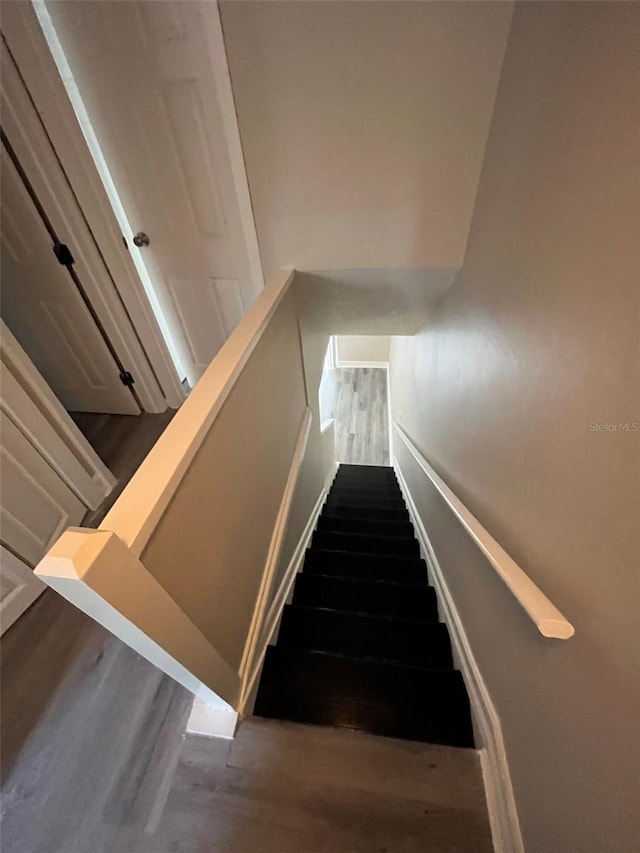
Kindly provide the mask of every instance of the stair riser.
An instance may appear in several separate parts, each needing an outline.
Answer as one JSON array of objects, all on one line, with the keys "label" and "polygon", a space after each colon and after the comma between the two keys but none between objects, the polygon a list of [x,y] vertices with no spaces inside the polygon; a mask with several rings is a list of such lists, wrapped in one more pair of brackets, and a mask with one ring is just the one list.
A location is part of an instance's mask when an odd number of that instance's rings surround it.
[{"label": "stair riser", "polygon": [[395,521],[410,522],[410,517],[407,509],[382,509],[374,507],[365,507],[338,505],[332,506],[325,504],[321,517],[355,518],[368,519],[377,519],[391,521]]},{"label": "stair riser", "polygon": [[379,498],[370,495],[366,496],[358,496],[328,495],[325,506],[330,509],[345,507],[353,507],[367,509],[373,509],[397,511],[406,510],[406,506],[402,499],[395,499]]},{"label": "stair riser", "polygon": [[399,489],[399,485],[396,479],[391,477],[379,478],[342,477],[338,476],[333,481],[332,485],[342,488],[348,488],[365,489],[370,488],[379,490],[394,489]]},{"label": "stair riser", "polygon": [[394,469],[390,466],[362,465],[340,463],[337,475],[353,474],[353,473],[361,475],[363,474],[386,475],[394,476]]},{"label": "stair riser", "polygon": [[303,572],[296,580],[293,602],[294,606],[300,606],[332,609],[338,611],[358,612],[373,615],[428,622],[438,622],[437,603],[433,587],[403,586],[389,583],[357,581],[327,576],[309,575]]},{"label": "stair riser", "polygon": [[427,572],[426,565],[423,560],[401,559],[368,556],[362,557],[346,553],[331,552],[309,549],[305,557],[304,572],[357,579],[402,583],[427,584]]},{"label": "stair riser", "polygon": [[354,488],[366,488],[368,487],[386,489],[384,488],[399,488],[398,481],[395,476],[373,477],[341,476],[339,474],[333,479],[333,484]]},{"label": "stair riser", "polygon": [[312,547],[327,550],[345,551],[359,554],[388,555],[419,558],[420,554],[418,541],[413,539],[352,534],[319,530],[313,534]]},{"label": "stair riser", "polygon": [[317,530],[362,534],[385,535],[402,538],[414,538],[414,531],[410,522],[396,522],[377,519],[343,518],[337,516],[324,515],[319,518]]},{"label": "stair riser", "polygon": [[354,658],[372,659],[433,670],[452,670],[452,660],[448,634],[445,625],[405,622],[397,620],[346,614],[330,610],[316,610],[287,605],[278,636],[278,646],[343,655]]},{"label": "stair riser", "polygon": [[390,502],[398,500],[403,501],[403,495],[399,489],[363,488],[347,487],[339,485],[333,485],[327,496],[357,499],[364,498],[373,498]]}]

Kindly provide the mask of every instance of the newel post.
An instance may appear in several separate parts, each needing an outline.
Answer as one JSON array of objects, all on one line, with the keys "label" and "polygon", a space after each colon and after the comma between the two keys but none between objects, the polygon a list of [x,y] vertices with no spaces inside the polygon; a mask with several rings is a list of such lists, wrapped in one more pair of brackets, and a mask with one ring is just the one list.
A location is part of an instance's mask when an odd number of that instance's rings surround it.
[{"label": "newel post", "polygon": [[222,658],[198,628],[118,536],[113,532],[70,527],[56,542],[36,568],[36,575],[61,595],[207,704],[220,704],[221,699],[230,706],[237,707],[240,690],[240,677]]}]

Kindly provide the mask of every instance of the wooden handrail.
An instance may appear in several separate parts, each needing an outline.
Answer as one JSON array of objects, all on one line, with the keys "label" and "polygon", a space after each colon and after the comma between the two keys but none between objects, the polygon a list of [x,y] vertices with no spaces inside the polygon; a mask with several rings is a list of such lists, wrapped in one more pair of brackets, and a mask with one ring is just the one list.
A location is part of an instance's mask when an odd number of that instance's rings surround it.
[{"label": "wooden handrail", "polygon": [[279,269],[271,276],[264,289],[220,350],[101,524],[100,529],[116,533],[136,557],[141,555],[159,520],[174,494],[250,356],[294,278],[295,271],[291,269]]},{"label": "wooden handrail", "polygon": [[393,421],[393,426],[401,440],[468,533],[543,636],[558,639],[568,639],[576,633],[573,626],[464,505],[438,475],[397,422]]}]

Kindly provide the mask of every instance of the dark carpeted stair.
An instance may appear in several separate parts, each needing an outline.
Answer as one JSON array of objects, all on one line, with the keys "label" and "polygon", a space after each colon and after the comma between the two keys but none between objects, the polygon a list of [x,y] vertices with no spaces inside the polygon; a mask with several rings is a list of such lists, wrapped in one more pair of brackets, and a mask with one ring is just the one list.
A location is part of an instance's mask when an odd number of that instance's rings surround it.
[{"label": "dark carpeted stair", "polygon": [[383,467],[340,465],[305,558],[303,572],[297,577],[292,603],[285,608],[277,642],[267,653],[255,707],[257,715],[316,724],[355,728],[382,735],[460,746],[474,745],[468,698],[460,673],[453,669],[448,628],[439,622],[435,592],[428,584],[427,571],[393,469]]}]

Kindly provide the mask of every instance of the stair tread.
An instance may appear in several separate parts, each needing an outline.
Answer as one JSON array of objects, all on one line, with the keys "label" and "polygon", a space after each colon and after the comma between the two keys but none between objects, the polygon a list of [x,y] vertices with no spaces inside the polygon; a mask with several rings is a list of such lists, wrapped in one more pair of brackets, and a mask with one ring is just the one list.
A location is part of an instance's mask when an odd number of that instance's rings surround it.
[{"label": "stair tread", "polygon": [[341,584],[353,584],[365,589],[372,588],[405,590],[409,593],[424,592],[435,595],[435,589],[424,580],[415,583],[399,580],[391,580],[374,578],[341,576],[328,574],[325,575],[320,572],[309,574],[301,572],[296,580],[296,584],[303,579],[310,581],[314,580],[321,581],[334,581]]},{"label": "stair tread", "polygon": [[353,728],[379,735],[459,746],[474,746],[468,696],[460,673],[454,667],[448,629],[439,619],[435,590],[429,585],[427,569],[395,472],[392,467],[340,465],[305,556],[303,570],[296,580],[291,603],[284,607],[277,643],[267,651],[255,707],[256,715],[319,725]]},{"label": "stair tread", "polygon": [[405,617],[388,615],[339,610],[330,607],[296,604],[285,605],[285,611],[294,612],[311,617],[314,613],[329,614],[334,614],[338,617],[343,617],[350,620],[353,624],[362,623],[366,620],[370,620],[371,625],[392,623],[389,627],[415,626],[420,628],[431,629],[435,626],[446,633],[447,629],[442,622],[426,622]]},{"label": "stair tread", "polygon": [[404,538],[381,535],[353,533],[338,531],[316,530],[312,537],[312,547],[318,547],[324,549],[358,553],[362,555],[388,555],[394,557],[419,557],[419,542],[414,538]]},{"label": "stair tread", "polygon": [[296,605],[286,605],[277,642],[278,647],[293,647],[345,655],[351,657],[403,663],[428,669],[443,670],[451,669],[453,665],[447,627],[436,621],[429,622],[401,619],[397,617],[355,613]]},{"label": "stair tread", "polygon": [[395,507],[387,508],[383,507],[341,504],[325,504],[321,517],[355,518],[356,517],[363,519],[377,519],[391,521],[410,521],[410,517],[406,507]]},{"label": "stair tread", "polygon": [[437,622],[439,618],[435,590],[425,584],[406,584],[375,580],[346,578],[337,576],[317,574],[306,574],[302,572],[296,581],[292,604],[311,607],[322,607],[345,612],[389,616],[420,621]]},{"label": "stair tread", "polygon": [[402,538],[414,538],[414,532],[413,527],[409,521],[398,520],[370,519],[355,517],[345,517],[334,515],[322,515],[318,520],[317,529],[327,531],[381,535],[387,535]]},{"label": "stair tread", "polygon": [[256,715],[367,731],[379,735],[460,746],[474,746],[468,702],[460,674],[456,671],[443,672],[422,670],[307,651],[269,647],[255,708]]},{"label": "stair tread", "polygon": [[424,581],[426,586],[428,577],[425,561],[414,558],[383,556],[362,555],[352,552],[344,552],[310,548],[305,554],[304,572],[315,573],[347,578],[362,578],[370,580],[387,580],[394,581],[411,579],[418,583]]}]

